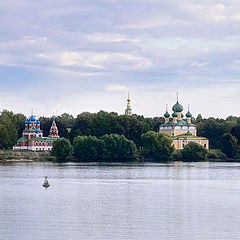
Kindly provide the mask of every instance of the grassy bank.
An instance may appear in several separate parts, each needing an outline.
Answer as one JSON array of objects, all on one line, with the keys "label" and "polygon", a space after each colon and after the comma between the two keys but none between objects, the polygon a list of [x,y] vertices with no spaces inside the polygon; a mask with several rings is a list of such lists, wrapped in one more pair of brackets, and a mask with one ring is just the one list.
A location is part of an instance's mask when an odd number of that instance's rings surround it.
[{"label": "grassy bank", "polygon": [[46,161],[48,160],[50,156],[50,152],[46,151],[38,151],[20,150],[0,150],[0,161]]}]

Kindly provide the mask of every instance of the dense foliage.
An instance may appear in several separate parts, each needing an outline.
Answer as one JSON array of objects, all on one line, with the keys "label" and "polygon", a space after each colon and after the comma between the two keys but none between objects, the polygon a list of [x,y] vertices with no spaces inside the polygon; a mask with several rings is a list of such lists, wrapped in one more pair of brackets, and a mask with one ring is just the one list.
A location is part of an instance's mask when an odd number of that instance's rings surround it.
[{"label": "dense foliage", "polygon": [[182,159],[188,161],[194,161],[203,160],[205,159],[207,154],[207,150],[201,145],[195,142],[190,142],[186,145],[185,145],[181,152],[182,154]]},{"label": "dense foliage", "polygon": [[22,134],[22,130],[24,129],[24,122],[26,118],[25,117],[23,114],[15,114],[6,110],[3,110],[0,115],[0,147],[5,149],[10,148],[15,144],[16,144],[16,141],[21,134]]},{"label": "dense foliage", "polygon": [[222,149],[223,151],[227,156],[228,157],[232,158],[236,156],[238,148],[237,138],[233,136],[229,133],[225,133],[222,138]]},{"label": "dense foliage", "polygon": [[111,161],[119,161],[123,160],[127,161],[136,158],[136,154],[137,150],[136,146],[133,141],[127,139],[125,136],[116,134],[112,134],[108,135],[105,135],[100,138],[104,141],[103,158],[104,160]]},{"label": "dense foliage", "polygon": [[78,160],[84,160],[105,161],[129,161],[135,159],[137,150],[136,146],[133,141],[127,139],[122,135],[116,134],[112,134],[108,135],[106,134],[99,139],[94,136],[79,136],[74,139],[73,143],[75,156],[76,156]]},{"label": "dense foliage", "polygon": [[58,161],[59,160],[66,160],[68,159],[72,156],[73,152],[73,148],[69,140],[64,138],[60,138],[62,139],[58,139],[53,142],[52,155],[56,157]]},{"label": "dense foliage", "polygon": [[80,135],[84,136],[84,135],[88,136],[90,135],[98,137],[98,138],[106,134],[115,134],[124,135],[128,139],[134,141],[137,146],[141,146],[141,134],[147,132],[150,128],[149,124],[145,121],[144,117],[138,116],[130,116],[120,115],[120,116],[116,113],[111,112],[111,114],[103,111],[98,112],[93,114],[86,112],[79,114],[75,120],[71,129],[70,136],[71,142],[76,137]]},{"label": "dense foliage", "polygon": [[225,159],[226,157],[226,155],[219,149],[209,149],[207,152],[207,158],[210,159]]},{"label": "dense foliage", "polygon": [[[125,136],[125,138],[133,141],[138,149],[143,147],[141,135],[151,131],[157,132],[159,125],[164,122],[164,118],[160,117],[148,118],[136,115],[131,116],[119,115],[113,112],[108,113],[100,110],[98,113],[91,113],[85,112],[80,114],[75,118],[71,115],[66,113],[56,117],[56,121],[59,131],[59,135],[69,140],[73,145],[74,138],[80,136],[94,136],[100,140],[102,136],[107,135],[116,134]],[[209,139],[210,147],[212,149],[220,149],[229,157],[235,156],[239,155],[240,135],[240,117],[235,117],[231,116],[225,119],[214,118],[212,117],[205,119],[199,114],[193,121],[197,126],[199,136],[205,137]],[[0,115],[0,148],[11,148],[22,135],[22,131],[24,128],[24,122],[27,118],[22,114],[15,114],[6,110],[3,110]],[[44,136],[48,136],[52,122],[52,118],[44,117],[40,117],[41,128],[44,132]],[[228,133],[237,139],[237,144],[228,134],[228,140],[226,136]],[[232,149],[229,153],[225,143],[229,144]],[[180,153],[178,152],[178,157],[180,157]]]},{"label": "dense foliage", "polygon": [[102,159],[103,153],[104,141],[99,139],[94,136],[79,136],[75,138],[73,142],[74,151],[74,155],[80,160],[93,160]]},{"label": "dense foliage", "polygon": [[170,159],[174,151],[174,147],[172,145],[172,139],[168,136],[162,133],[158,133],[153,131],[150,131],[142,135],[142,137],[143,153],[144,157],[156,160],[158,160],[162,161]]}]

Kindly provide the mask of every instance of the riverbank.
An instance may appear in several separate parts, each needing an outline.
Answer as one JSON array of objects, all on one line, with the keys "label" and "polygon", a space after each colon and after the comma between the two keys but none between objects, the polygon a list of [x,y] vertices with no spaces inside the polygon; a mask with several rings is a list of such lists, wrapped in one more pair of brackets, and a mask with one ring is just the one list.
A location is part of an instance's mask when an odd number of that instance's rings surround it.
[{"label": "riverbank", "polygon": [[48,161],[51,155],[49,151],[38,151],[20,150],[0,150],[0,161],[15,162],[23,162],[42,161]]},{"label": "riverbank", "polygon": [[[0,161],[13,162],[24,162],[45,161],[56,161],[56,158],[52,156],[51,155],[50,151],[39,151],[19,150],[0,150]],[[202,161],[205,162],[240,162],[240,159],[228,158],[221,159],[219,158],[209,158]],[[132,162],[138,163],[149,162],[160,162],[162,161],[157,161],[152,159],[137,159],[139,160],[131,161]],[[83,162],[88,163],[93,161],[80,161],[73,157],[67,161],[72,162]],[[172,159],[171,162],[179,161],[179,159]],[[115,161],[110,162],[109,160],[109,163],[114,163]],[[162,162],[166,162],[167,161],[163,161]],[[182,162],[186,162],[188,161],[184,161]]]}]

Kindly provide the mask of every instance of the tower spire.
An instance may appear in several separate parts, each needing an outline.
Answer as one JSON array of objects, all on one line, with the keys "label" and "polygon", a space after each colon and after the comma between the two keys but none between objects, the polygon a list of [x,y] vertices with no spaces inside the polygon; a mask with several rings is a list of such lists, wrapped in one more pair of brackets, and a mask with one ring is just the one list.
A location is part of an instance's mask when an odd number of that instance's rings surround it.
[{"label": "tower spire", "polygon": [[58,129],[55,121],[55,117],[53,117],[53,120],[52,125],[50,129],[50,133],[49,137],[52,138],[59,138],[58,131]]},{"label": "tower spire", "polygon": [[128,94],[127,105],[127,109],[125,111],[125,115],[129,115],[128,116],[132,115],[132,110],[130,104],[131,100],[130,99],[129,91],[128,90]]},{"label": "tower spire", "polygon": [[186,115],[187,119],[187,122],[190,123],[191,123],[192,114],[191,114],[189,110],[190,106],[188,103],[188,111]]},{"label": "tower spire", "polygon": [[179,95],[178,91],[176,94],[177,96],[177,100],[178,102]]}]

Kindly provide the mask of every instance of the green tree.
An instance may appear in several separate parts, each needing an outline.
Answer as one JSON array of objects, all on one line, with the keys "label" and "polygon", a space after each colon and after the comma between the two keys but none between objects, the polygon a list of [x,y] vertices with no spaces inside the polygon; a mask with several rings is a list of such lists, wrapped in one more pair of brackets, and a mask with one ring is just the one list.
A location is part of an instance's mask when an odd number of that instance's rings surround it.
[{"label": "green tree", "polygon": [[22,131],[23,131],[25,127],[24,123],[26,119],[26,116],[22,114],[18,113],[19,114],[14,114],[12,117],[12,121],[14,125],[15,126],[18,133],[18,137],[19,139],[22,135]]},{"label": "green tree", "polygon": [[238,149],[239,149],[239,147],[237,143],[237,138],[233,136],[229,133],[225,133],[222,137],[222,148],[223,154],[224,152],[227,156],[228,157],[235,157]]},{"label": "green tree", "polygon": [[172,145],[172,139],[168,136],[162,133],[157,133],[153,131],[149,131],[141,136],[142,140],[143,148],[143,152],[144,156],[148,158],[152,158],[156,160],[161,160],[159,161],[167,160],[171,157],[174,151],[174,147]]},{"label": "green tree", "polygon": [[195,142],[189,142],[187,145],[186,144],[182,150],[182,156],[183,160],[192,161],[204,160],[206,158],[207,150],[201,145]]},{"label": "green tree", "polygon": [[[46,117],[42,116],[44,117],[40,117],[39,120],[41,125],[40,126],[40,127],[43,132],[44,136],[48,136],[50,133],[50,129],[52,124],[53,118]],[[60,136],[61,138],[61,135]]]},{"label": "green tree", "polygon": [[59,136],[66,138],[69,138],[69,134],[74,124],[74,122],[75,120],[73,116],[67,113],[63,113],[61,116],[57,116],[56,119],[56,123],[58,128]]},{"label": "green tree", "polygon": [[69,140],[64,138],[59,138],[53,142],[52,155],[56,157],[59,160],[67,160],[72,156],[73,152],[73,148]]},{"label": "green tree", "polygon": [[211,149],[207,150],[207,158],[214,159],[225,159],[226,157],[226,155],[219,149]]},{"label": "green tree", "polygon": [[137,149],[136,146],[133,141],[126,139],[126,137],[122,135],[116,134],[112,134],[108,135],[105,135],[100,138],[104,141],[103,159],[107,161],[128,161],[136,158]]},{"label": "green tree", "polygon": [[203,122],[203,118],[202,118],[201,114],[198,114],[198,115],[195,121],[197,122],[195,123]]},{"label": "green tree", "polygon": [[223,120],[216,119],[212,118],[208,118],[205,122],[200,122],[197,124],[198,134],[200,136],[208,138],[210,143],[210,148],[212,148],[219,149],[221,146],[221,140],[222,136],[227,130]]},{"label": "green tree", "polygon": [[6,110],[4,110],[1,112],[0,119],[0,144],[2,148],[10,148],[16,143],[18,136],[18,127],[16,123],[15,121],[14,123],[14,116],[13,112],[10,112]]},{"label": "green tree", "polygon": [[70,139],[73,143],[74,138],[80,135],[92,135],[93,123],[93,118],[94,114],[88,112],[84,112],[80,114],[79,114],[75,120],[72,128],[71,129],[69,136]]},{"label": "green tree", "polygon": [[[164,123],[165,121],[163,117],[156,117],[152,118],[148,118],[144,119],[147,124],[149,125],[149,129],[148,131],[152,130],[153,131],[157,132],[160,125]],[[146,130],[145,133],[147,132]]]},{"label": "green tree", "polygon": [[235,126],[234,126],[231,131],[230,133],[235,137],[237,138],[239,146],[240,144],[240,124],[239,124]]},{"label": "green tree", "polygon": [[80,160],[90,160],[101,161],[102,159],[103,153],[104,141],[96,138],[95,136],[79,136],[75,138],[73,142],[74,151],[74,155]]}]

